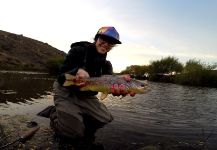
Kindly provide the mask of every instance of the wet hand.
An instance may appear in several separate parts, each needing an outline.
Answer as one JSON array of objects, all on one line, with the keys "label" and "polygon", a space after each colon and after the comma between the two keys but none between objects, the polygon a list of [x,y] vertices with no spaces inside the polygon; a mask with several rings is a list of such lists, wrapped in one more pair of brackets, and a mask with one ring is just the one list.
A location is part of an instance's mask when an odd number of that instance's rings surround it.
[{"label": "wet hand", "polygon": [[[76,74],[76,77],[79,82],[79,79],[89,78],[90,77],[88,73],[88,72],[83,69],[80,68],[80,70],[79,68]],[[81,87],[83,87],[85,84],[85,82],[80,82],[79,85]]]},{"label": "wet hand", "polygon": [[[124,75],[123,74],[123,79],[128,82],[130,82],[132,79],[130,75],[128,74]],[[136,93],[131,91],[126,94],[127,95],[128,94],[132,97],[136,95]]]},{"label": "wet hand", "polygon": [[111,92],[113,96],[123,96],[124,97],[129,94],[131,96],[135,96],[135,93],[131,91],[129,92],[127,91],[127,87],[123,84],[113,84],[111,87]]},{"label": "wet hand", "polygon": [[78,70],[76,74],[76,77],[81,78],[89,78],[90,77],[88,73],[88,72],[81,68],[79,69]]}]

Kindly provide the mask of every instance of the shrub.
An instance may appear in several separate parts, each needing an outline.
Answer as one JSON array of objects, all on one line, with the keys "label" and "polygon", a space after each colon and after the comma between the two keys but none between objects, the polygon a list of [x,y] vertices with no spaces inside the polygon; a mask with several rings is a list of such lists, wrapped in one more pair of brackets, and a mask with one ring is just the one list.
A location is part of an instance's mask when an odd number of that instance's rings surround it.
[{"label": "shrub", "polygon": [[215,65],[208,65],[204,64],[199,61],[193,60],[189,60],[186,64],[184,68],[183,72],[175,77],[175,83],[187,85],[198,86],[202,86],[217,87],[217,75],[216,71],[212,70],[215,68]]}]

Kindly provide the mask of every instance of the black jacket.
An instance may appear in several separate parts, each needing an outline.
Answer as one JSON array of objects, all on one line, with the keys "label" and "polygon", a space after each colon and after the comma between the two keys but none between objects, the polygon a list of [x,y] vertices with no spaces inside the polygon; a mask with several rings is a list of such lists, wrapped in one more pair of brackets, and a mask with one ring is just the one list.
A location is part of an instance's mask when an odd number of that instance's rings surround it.
[{"label": "black jacket", "polygon": [[83,68],[85,70],[89,73],[90,77],[98,77],[104,74],[113,74],[113,70],[112,65],[110,62],[106,60],[106,54],[101,54],[97,52],[96,48],[94,43],[86,42],[76,42],[71,45],[71,48],[67,55],[62,67],[60,69],[60,73],[58,77],[58,81],[60,85],[64,85],[63,84],[65,80],[65,76],[64,75],[66,72],[75,76],[79,68]]}]

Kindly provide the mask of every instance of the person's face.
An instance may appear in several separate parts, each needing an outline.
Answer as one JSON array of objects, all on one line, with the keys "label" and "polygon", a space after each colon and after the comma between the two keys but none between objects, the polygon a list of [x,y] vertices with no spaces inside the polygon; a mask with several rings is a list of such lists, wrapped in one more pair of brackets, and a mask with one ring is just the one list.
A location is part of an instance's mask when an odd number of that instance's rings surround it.
[{"label": "person's face", "polygon": [[110,51],[115,45],[116,44],[111,43],[105,39],[101,37],[99,37],[96,42],[96,48],[98,52],[98,53],[103,54],[104,54]]}]

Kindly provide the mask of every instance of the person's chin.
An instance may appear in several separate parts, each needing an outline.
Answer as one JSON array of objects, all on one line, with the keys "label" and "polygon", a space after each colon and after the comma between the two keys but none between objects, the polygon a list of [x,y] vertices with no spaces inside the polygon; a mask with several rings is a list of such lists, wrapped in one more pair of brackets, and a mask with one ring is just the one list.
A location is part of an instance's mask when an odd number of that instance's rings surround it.
[{"label": "person's chin", "polygon": [[107,52],[106,49],[100,49],[98,52],[101,54],[105,54]]}]

